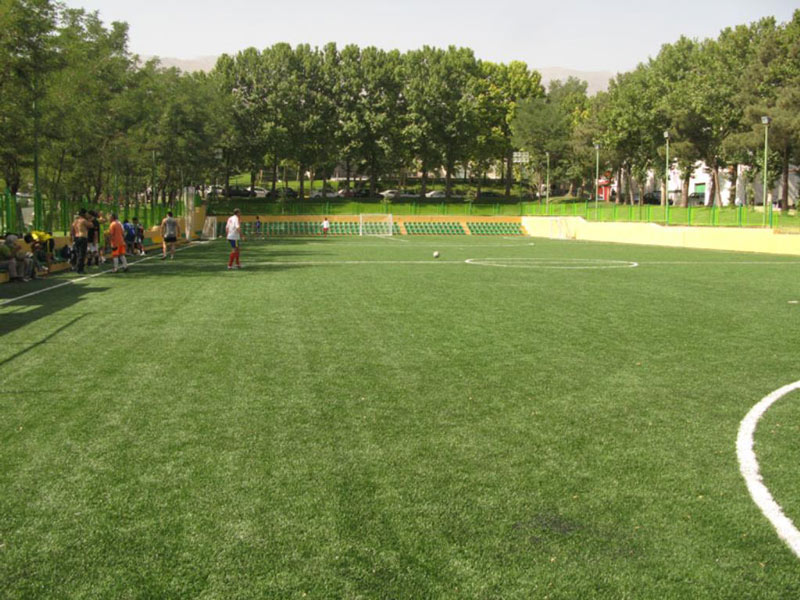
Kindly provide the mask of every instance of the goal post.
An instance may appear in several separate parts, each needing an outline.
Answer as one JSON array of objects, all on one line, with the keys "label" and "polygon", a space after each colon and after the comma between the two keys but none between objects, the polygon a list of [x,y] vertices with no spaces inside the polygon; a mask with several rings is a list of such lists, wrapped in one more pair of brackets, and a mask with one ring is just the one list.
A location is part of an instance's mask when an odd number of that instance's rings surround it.
[{"label": "goal post", "polygon": [[389,236],[393,235],[393,217],[391,213],[363,213],[359,215],[359,236],[365,236],[369,235],[376,236]]},{"label": "goal post", "polygon": [[213,240],[216,238],[217,230],[217,218],[213,216],[207,216],[205,219],[202,232],[202,239],[207,240]]}]

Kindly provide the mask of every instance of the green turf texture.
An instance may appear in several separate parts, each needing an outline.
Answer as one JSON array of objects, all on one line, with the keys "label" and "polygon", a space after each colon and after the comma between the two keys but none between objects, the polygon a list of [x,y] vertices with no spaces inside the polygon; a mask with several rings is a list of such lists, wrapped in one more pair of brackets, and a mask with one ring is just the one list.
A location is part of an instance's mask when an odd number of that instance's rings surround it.
[{"label": "green turf texture", "polygon": [[[146,260],[126,274],[106,274],[0,306],[0,598],[759,598],[800,598],[800,564],[750,499],[737,465],[735,443],[739,422],[761,397],[800,378],[797,360],[800,266],[797,258],[521,238],[463,237],[292,239],[243,243],[241,271],[226,271],[227,248],[221,241],[183,249],[174,261]],[[756,432],[756,448],[767,483],[795,523],[800,523],[797,447],[800,393],[778,402]],[[0,286],[5,299],[74,278],[67,274],[39,283]],[[558,269],[540,266],[601,266],[606,261],[637,261],[638,268]],[[470,259],[513,259],[494,267],[464,263]]]}]

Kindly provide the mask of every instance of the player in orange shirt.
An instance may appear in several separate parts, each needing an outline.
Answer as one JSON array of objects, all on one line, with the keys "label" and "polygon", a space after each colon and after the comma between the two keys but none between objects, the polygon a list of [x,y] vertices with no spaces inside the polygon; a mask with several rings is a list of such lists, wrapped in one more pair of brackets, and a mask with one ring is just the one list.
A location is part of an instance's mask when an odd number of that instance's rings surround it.
[{"label": "player in orange shirt", "polygon": [[112,272],[117,273],[120,260],[124,271],[128,272],[128,265],[126,257],[126,245],[124,237],[123,227],[119,221],[116,214],[112,213],[110,217],[111,221],[108,232],[112,248],[113,264]]}]

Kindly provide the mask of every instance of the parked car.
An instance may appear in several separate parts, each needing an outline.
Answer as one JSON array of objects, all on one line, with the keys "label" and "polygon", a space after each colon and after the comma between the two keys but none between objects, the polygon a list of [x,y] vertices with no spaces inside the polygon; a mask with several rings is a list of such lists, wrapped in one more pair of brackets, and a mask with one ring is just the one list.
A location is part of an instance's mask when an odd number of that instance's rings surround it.
[{"label": "parked car", "polygon": [[654,191],[652,192],[648,192],[644,194],[643,201],[644,204],[659,205],[661,204],[661,195],[660,191]]},{"label": "parked car", "polygon": [[701,206],[705,204],[705,192],[694,192],[688,195],[688,206]]},{"label": "parked car", "polygon": [[238,186],[230,186],[228,189],[228,196],[232,198],[237,197],[253,197],[254,193],[249,188]]},{"label": "parked car", "polygon": [[263,198],[267,197],[268,190],[262,187],[255,186],[249,189],[254,197]]},{"label": "parked car", "polygon": [[313,190],[310,194],[310,198],[333,198],[337,197],[337,193],[333,189],[329,188],[323,189],[317,189]]},{"label": "parked car", "polygon": [[429,192],[428,192],[424,195],[428,198],[444,198],[446,197],[446,193],[444,191],[440,190],[434,190]]},{"label": "parked car", "polygon": [[401,194],[400,190],[392,189],[387,190],[378,193],[385,199],[389,199],[400,198]]},{"label": "parked car", "polygon": [[266,197],[271,199],[288,198],[296,198],[298,194],[294,189],[286,187],[277,187],[273,193],[272,189],[267,191]]}]

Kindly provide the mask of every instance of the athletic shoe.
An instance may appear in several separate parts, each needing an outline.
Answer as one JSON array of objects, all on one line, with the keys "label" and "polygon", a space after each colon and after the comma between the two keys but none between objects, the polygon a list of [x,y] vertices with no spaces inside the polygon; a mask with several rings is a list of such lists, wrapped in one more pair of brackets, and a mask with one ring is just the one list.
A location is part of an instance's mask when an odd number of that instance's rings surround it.
[{"label": "athletic shoe", "polygon": [[227,270],[232,270],[235,268],[232,266],[227,266]]},{"label": "athletic shoe", "polygon": [[166,255],[162,255],[164,256],[160,257],[161,260],[165,260],[167,257]]}]

